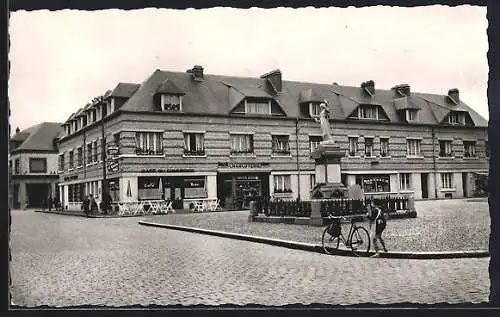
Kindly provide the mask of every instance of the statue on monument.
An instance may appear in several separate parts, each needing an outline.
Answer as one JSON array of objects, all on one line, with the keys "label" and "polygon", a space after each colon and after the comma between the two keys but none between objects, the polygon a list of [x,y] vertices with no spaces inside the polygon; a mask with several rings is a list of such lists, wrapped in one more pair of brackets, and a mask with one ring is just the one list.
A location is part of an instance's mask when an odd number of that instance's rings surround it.
[{"label": "statue on monument", "polygon": [[332,137],[330,133],[330,125],[329,121],[330,117],[330,112],[328,108],[327,102],[325,99],[320,105],[320,112],[319,119],[315,118],[315,121],[320,123],[322,132],[323,143],[332,143],[334,142]]}]

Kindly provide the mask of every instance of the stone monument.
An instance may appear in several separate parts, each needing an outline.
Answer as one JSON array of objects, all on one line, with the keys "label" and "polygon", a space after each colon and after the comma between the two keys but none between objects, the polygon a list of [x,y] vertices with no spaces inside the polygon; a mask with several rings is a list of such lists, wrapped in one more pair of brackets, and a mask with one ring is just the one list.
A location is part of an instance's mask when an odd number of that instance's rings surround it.
[{"label": "stone monument", "polygon": [[336,198],[345,197],[347,190],[345,186],[341,183],[340,159],[344,156],[344,151],[341,150],[339,146],[335,144],[330,132],[330,113],[326,99],[320,106],[321,109],[319,119],[315,119],[321,126],[323,140],[311,154],[311,156],[315,161],[316,165],[315,169],[316,181],[317,185],[311,191],[312,202],[311,225],[323,225],[323,220],[321,216],[321,199]]}]

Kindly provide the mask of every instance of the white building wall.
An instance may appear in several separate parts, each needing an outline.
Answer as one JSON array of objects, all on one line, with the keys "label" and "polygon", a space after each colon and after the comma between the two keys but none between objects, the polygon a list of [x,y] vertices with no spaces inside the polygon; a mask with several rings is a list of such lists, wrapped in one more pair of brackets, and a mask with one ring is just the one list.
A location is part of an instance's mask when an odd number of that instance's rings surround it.
[{"label": "white building wall", "polygon": [[[138,177],[133,176],[135,177],[121,177],[119,186],[120,188],[120,201],[125,202],[131,202],[138,201]],[[130,188],[131,196],[127,196],[127,192],[130,184]]]},{"label": "white building wall", "polygon": [[215,175],[209,175],[211,176],[206,176],[206,182],[207,194],[207,198],[212,199],[216,199],[217,197],[217,176]]},{"label": "white building wall", "polygon": [[417,199],[422,199],[422,195],[421,178],[421,174],[419,173],[411,173],[410,180],[410,186],[414,193],[414,198]]}]

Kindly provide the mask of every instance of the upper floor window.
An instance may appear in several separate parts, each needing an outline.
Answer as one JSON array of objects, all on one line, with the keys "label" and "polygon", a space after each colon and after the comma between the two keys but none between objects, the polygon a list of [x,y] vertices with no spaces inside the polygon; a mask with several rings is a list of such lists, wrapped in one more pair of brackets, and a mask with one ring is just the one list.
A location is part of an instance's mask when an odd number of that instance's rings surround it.
[{"label": "upper floor window", "polygon": [[231,153],[253,153],[254,149],[253,148],[253,135],[251,134],[231,134]]},{"label": "upper floor window", "polygon": [[115,145],[118,149],[119,151],[120,145],[120,132],[118,132],[113,134],[113,141],[114,147]]},{"label": "upper floor window", "polygon": [[418,109],[407,109],[406,112],[406,120],[409,122],[415,122],[419,120],[419,113]]},{"label": "upper floor window", "polygon": [[465,125],[466,121],[466,117],[464,112],[455,112],[451,111],[448,117],[448,123],[454,125]]},{"label": "upper floor window", "polygon": [[65,158],[64,153],[63,153],[58,156],[59,160],[58,159],[59,167],[59,171],[64,171],[65,169]]},{"label": "upper floor window", "polygon": [[86,164],[90,164],[92,163],[93,155],[93,142],[86,144]]},{"label": "upper floor window", "polygon": [[372,157],[373,155],[373,138],[366,137],[364,138],[365,144],[365,156],[368,157]]},{"label": "upper floor window", "polygon": [[357,156],[358,152],[358,137],[349,137],[349,156]]},{"label": "upper floor window", "polygon": [[80,146],[77,150],[77,166],[79,167],[83,165],[83,148],[81,147]]},{"label": "upper floor window", "polygon": [[380,138],[380,155],[381,157],[385,157],[389,156],[389,138]]},{"label": "upper floor window", "polygon": [[204,143],[204,134],[202,133],[184,133],[184,154],[190,156],[204,156],[205,154]]},{"label": "upper floor window", "polygon": [[411,156],[415,157],[416,156],[420,157],[421,155],[421,140],[419,139],[408,139],[407,142],[407,156]]},{"label": "upper floor window", "polygon": [[489,157],[489,146],[488,141],[485,141],[485,153],[486,157]]},{"label": "upper floor window", "polygon": [[162,96],[161,94],[161,103],[162,111],[176,112],[181,111],[182,107],[182,96],[176,95],[167,94],[163,94]]},{"label": "upper floor window", "polygon": [[272,150],[274,154],[290,154],[289,141],[289,136],[287,135],[273,135],[272,138]]},{"label": "upper floor window", "polygon": [[452,145],[452,141],[450,140],[439,140],[439,148],[440,146],[439,155],[441,157],[451,157],[453,156]]},{"label": "upper floor window", "polygon": [[271,102],[270,100],[268,101],[263,101],[259,102],[251,101],[245,101],[245,106],[246,104],[245,110],[247,114],[271,114]]},{"label": "upper floor window", "polygon": [[73,169],[74,167],[74,152],[72,149],[69,153],[69,169]]},{"label": "upper floor window", "polygon": [[463,142],[464,148],[464,157],[475,157],[476,155],[476,142],[474,141],[465,141]]},{"label": "upper floor window", "polygon": [[114,112],[115,110],[115,100],[114,98],[110,98],[106,104],[106,112],[108,115]]},{"label": "upper floor window", "polygon": [[97,141],[92,142],[92,160],[93,162],[97,162],[98,160],[98,141],[96,140]]},{"label": "upper floor window", "polygon": [[310,177],[310,189],[313,189],[315,187],[316,183],[316,176],[315,174],[311,174]]},{"label": "upper floor window", "polygon": [[452,188],[453,184],[453,174],[451,173],[441,173],[442,188]]},{"label": "upper floor window", "polygon": [[289,175],[274,175],[274,193],[290,193],[292,192],[291,187],[291,176]]},{"label": "upper floor window", "polygon": [[322,137],[318,136],[309,136],[309,140],[310,150],[311,153],[317,148],[322,140]]},{"label": "upper floor window", "polygon": [[410,176],[411,176],[410,173],[401,173],[400,176],[400,190],[407,190],[411,189]]},{"label": "upper floor window", "polygon": [[101,112],[101,118],[103,118],[107,116],[108,114],[108,103],[103,103],[101,107],[100,106]]},{"label": "upper floor window", "polygon": [[311,117],[319,117],[321,111],[320,104],[319,102],[313,102],[309,103],[309,113]]},{"label": "upper floor window", "polygon": [[163,132],[136,132],[136,155],[163,155]]},{"label": "upper floor window", "polygon": [[14,168],[15,174],[20,174],[20,159],[16,158],[18,159],[15,159],[14,164]]},{"label": "upper floor window", "polygon": [[30,173],[47,173],[47,162],[46,158],[30,158],[29,161],[29,169]]},{"label": "upper floor window", "polygon": [[358,107],[358,118],[361,119],[365,119],[378,120],[379,118],[379,107],[375,105],[362,105]]}]

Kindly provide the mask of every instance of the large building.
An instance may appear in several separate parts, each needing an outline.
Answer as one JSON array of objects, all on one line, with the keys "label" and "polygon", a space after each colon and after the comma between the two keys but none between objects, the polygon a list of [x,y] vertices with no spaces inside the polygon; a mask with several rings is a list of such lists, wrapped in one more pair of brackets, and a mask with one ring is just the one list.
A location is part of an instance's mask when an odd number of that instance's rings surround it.
[{"label": "large building", "polygon": [[61,123],[44,122],[21,131],[17,129],[15,134],[10,140],[9,170],[10,172],[10,206],[15,209],[22,208],[37,208],[42,207],[43,201],[48,201],[49,197],[55,198],[59,195],[57,183],[59,180],[57,160],[58,160],[58,150],[55,144],[55,140],[62,130]]},{"label": "large building", "polygon": [[59,155],[60,195],[65,206],[74,207],[88,192],[101,199],[103,168],[102,161],[103,136],[112,161],[108,163],[106,177],[113,200],[122,202],[166,198],[181,200],[184,206],[199,198],[218,198],[222,205],[229,208],[237,202],[258,195],[286,198],[309,199],[311,189],[315,182],[314,162],[308,155],[321,140],[320,126],[315,119],[319,114],[319,104],[326,99],[331,115],[331,133],[335,142],[346,152],[341,161],[342,182],[346,185],[359,183],[367,193],[412,193],[416,199],[470,197],[480,192],[488,168],[487,121],[461,100],[459,90],[453,88],[438,95],[412,92],[409,85],[398,85],[389,90],[376,89],[374,81],[367,81],[357,87],[288,81],[284,81],[279,69],[255,78],[248,78],[205,74],[202,66],[196,66],[184,73],[156,70],[141,84],[120,83],[115,88],[74,113],[63,125],[64,129],[58,139]]}]

